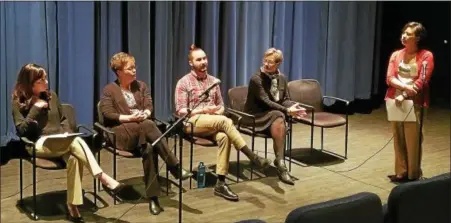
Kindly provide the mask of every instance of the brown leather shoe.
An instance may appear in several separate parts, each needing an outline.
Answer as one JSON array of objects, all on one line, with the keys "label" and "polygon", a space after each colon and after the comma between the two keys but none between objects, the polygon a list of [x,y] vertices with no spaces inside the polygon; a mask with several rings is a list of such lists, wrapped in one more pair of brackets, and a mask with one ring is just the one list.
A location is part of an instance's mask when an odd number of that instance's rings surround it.
[{"label": "brown leather shoe", "polygon": [[218,182],[215,186],[214,190],[214,194],[217,196],[219,196],[231,201],[238,201],[239,199],[238,195],[233,192],[228,185],[224,183]]},{"label": "brown leather shoe", "polygon": [[407,176],[404,176],[400,177],[396,175],[388,175],[387,177],[389,178],[391,182],[398,183],[408,182],[409,180]]}]

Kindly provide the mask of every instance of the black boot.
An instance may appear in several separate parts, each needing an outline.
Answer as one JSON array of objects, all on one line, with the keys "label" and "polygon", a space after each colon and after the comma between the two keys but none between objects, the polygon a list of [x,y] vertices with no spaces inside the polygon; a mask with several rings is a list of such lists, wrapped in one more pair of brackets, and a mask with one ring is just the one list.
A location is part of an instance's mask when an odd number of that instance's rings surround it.
[{"label": "black boot", "polygon": [[288,170],[283,161],[279,161],[275,160],[274,163],[274,164],[277,169],[279,179],[283,182],[290,185],[294,185],[295,184],[290,175],[288,172]]},{"label": "black boot", "polygon": [[271,160],[261,157],[255,154],[252,160],[251,160],[253,164],[257,166],[257,167],[261,169],[265,169],[270,166]]},{"label": "black boot", "polygon": [[262,169],[264,169],[270,166],[271,160],[261,157],[256,154],[246,145],[240,149],[248,158],[251,162],[259,168]]},{"label": "black boot", "polygon": [[223,182],[219,181],[218,181],[214,188],[214,195],[222,197],[228,200],[234,201],[238,201],[239,199],[238,195],[233,192],[229,187],[228,185]]},{"label": "black boot", "polygon": [[158,197],[154,198],[151,198],[149,202],[149,210],[152,215],[157,215],[163,211],[165,210],[160,206],[159,202]]},{"label": "black boot", "polygon": [[182,168],[181,178],[179,175],[180,175],[180,166],[178,163],[176,166],[172,167],[169,168],[170,173],[177,179],[178,179],[182,178],[180,179],[184,180],[188,179],[193,176],[193,173],[190,172]]}]

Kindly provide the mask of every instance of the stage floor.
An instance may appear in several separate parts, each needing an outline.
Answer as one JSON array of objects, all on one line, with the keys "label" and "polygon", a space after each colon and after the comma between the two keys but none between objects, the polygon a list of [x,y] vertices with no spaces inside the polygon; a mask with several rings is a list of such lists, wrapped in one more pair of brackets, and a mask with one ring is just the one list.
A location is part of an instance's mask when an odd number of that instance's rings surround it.
[{"label": "stage floor", "polygon": [[[392,137],[391,128],[384,109],[378,109],[369,114],[356,114],[349,117],[349,134],[348,159],[344,161],[316,151],[312,153],[307,149],[310,144],[310,127],[299,124],[294,126],[293,145],[298,161],[293,161],[292,174],[299,179],[294,186],[285,185],[277,179],[274,167],[270,168],[264,173],[257,171],[253,174],[254,180],[246,180],[250,175],[250,169],[244,155],[241,155],[241,181],[236,184],[236,149],[231,152],[231,167],[229,177],[229,182],[233,191],[239,194],[240,202],[230,202],[213,195],[212,187],[216,179],[214,174],[208,174],[208,188],[189,190],[189,179],[182,184],[186,191],[183,195],[183,222],[233,222],[245,219],[256,218],[270,222],[283,222],[290,211],[297,207],[341,197],[365,191],[377,193],[385,204],[392,187],[397,186],[389,182],[386,176],[394,171],[393,142],[389,142],[385,149],[382,149]],[[149,215],[147,200],[139,198],[143,191],[141,159],[132,159],[118,158],[118,179],[133,186],[133,191],[129,188],[120,195],[126,201],[114,206],[112,197],[103,190],[97,195],[106,203],[106,207],[98,200],[98,211],[93,208],[93,181],[85,168],[84,189],[88,192],[85,196],[86,201],[82,208],[82,213],[87,222],[178,222],[178,187],[171,186],[169,196],[162,192],[161,203],[165,210],[158,216]],[[430,109],[425,124],[425,137],[422,163],[423,173],[426,178],[450,171],[450,111],[442,109]],[[40,222],[64,222],[64,212],[66,183],[64,170],[52,171],[38,169],[37,200],[41,213]],[[1,168],[1,222],[30,222],[31,220],[16,204],[19,197],[19,160],[11,160]],[[344,126],[336,129],[325,129],[324,148],[339,154],[344,154]],[[194,160],[194,168],[200,160],[207,164],[213,171],[216,158],[216,148],[195,147]],[[31,179],[31,164],[25,163],[24,191],[27,205],[31,198],[32,192]],[[102,150],[101,168],[112,175],[112,155]],[[189,169],[189,144],[184,142],[183,166]],[[255,148],[264,155],[264,139],[257,139]],[[320,128],[315,128],[315,148],[320,148]],[[268,157],[273,158],[272,141],[268,140]],[[165,166],[160,175],[165,177]],[[250,144],[250,138],[245,136],[246,141]],[[364,165],[352,170],[365,161]]]}]

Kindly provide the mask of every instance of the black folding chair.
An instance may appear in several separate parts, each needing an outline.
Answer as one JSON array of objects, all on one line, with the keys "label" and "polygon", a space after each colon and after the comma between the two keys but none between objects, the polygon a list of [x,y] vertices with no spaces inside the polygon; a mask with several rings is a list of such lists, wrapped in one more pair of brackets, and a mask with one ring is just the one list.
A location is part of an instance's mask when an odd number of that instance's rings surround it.
[{"label": "black folding chair", "polygon": [[[19,204],[23,207],[23,160],[29,161],[32,165],[33,191],[33,212],[29,214],[34,220],[38,220],[38,213],[36,201],[36,191],[37,187],[36,180],[36,169],[39,168],[49,170],[59,170],[66,169],[66,164],[61,157],[53,158],[44,158],[36,157],[36,146],[34,142],[25,137],[20,138],[21,143],[24,147],[28,147],[33,153],[29,156],[19,158],[20,174],[19,183],[20,193],[20,197]],[[82,125],[77,125],[76,122],[75,109],[69,104],[62,104],[63,113],[68,120],[71,128],[74,132],[80,132],[81,128],[87,131],[91,134],[91,146],[93,146],[96,135],[97,137],[97,132],[94,130]],[[94,178],[94,202],[97,206],[97,198],[96,181]]]}]

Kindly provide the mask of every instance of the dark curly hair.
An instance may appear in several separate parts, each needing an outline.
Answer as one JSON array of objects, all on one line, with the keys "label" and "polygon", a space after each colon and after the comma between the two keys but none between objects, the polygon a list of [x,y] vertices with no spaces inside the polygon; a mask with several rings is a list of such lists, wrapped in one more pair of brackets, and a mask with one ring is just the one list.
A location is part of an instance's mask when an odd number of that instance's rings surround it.
[{"label": "dark curly hair", "polygon": [[[19,103],[21,110],[27,110],[37,101],[38,97],[33,94],[33,84],[40,79],[45,78],[46,74],[45,69],[41,66],[33,63],[29,63],[24,65],[20,70],[18,74],[16,83],[13,91],[12,98],[13,101]],[[48,100],[51,96],[49,92],[46,92]]]}]

